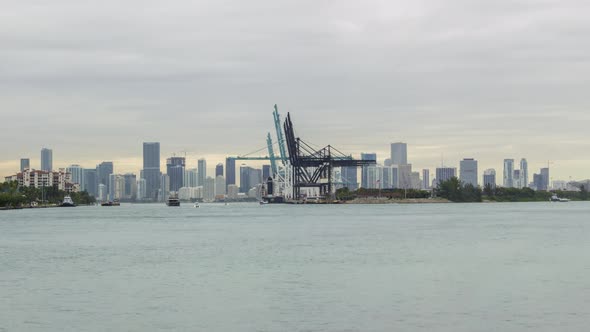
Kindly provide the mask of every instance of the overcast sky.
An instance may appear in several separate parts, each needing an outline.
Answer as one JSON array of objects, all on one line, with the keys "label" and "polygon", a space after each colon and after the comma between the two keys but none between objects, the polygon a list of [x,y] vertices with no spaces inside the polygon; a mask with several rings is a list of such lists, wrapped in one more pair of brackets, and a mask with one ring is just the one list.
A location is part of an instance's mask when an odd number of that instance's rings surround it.
[{"label": "overcast sky", "polygon": [[0,176],[17,172],[19,157],[31,157],[32,167],[38,168],[41,147],[53,148],[55,168],[75,163],[90,167],[103,160],[114,160],[116,172],[138,171],[141,167],[142,141],[161,141],[162,159],[186,149],[190,167],[196,167],[196,158],[206,157],[211,168],[227,155],[240,155],[265,146],[266,132],[273,129],[272,106],[277,103],[283,115],[290,110],[299,137],[318,145],[331,144],[348,153],[377,152],[379,162],[389,156],[389,142],[407,141],[409,158],[415,168],[436,168],[444,155],[445,164],[456,167],[463,156],[480,160],[480,171],[493,166],[501,176],[502,159],[527,157],[531,174],[551,160],[552,179],[590,178],[590,19],[590,0],[542,0],[324,1],[314,0],[278,1],[251,1],[48,0],[0,1]]}]

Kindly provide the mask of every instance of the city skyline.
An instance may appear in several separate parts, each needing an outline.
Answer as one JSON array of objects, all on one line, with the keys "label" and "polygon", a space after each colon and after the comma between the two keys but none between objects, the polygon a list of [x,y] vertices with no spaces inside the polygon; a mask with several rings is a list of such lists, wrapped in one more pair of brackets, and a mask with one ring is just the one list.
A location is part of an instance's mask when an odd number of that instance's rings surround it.
[{"label": "city skyline", "polygon": [[106,159],[114,161],[124,171],[138,171],[142,161],[136,147],[144,141],[162,141],[162,157],[187,150],[191,156],[205,157],[213,165],[228,155],[240,155],[264,146],[265,133],[272,130],[272,105],[277,102],[282,115],[290,110],[308,140],[318,145],[331,144],[348,153],[375,152],[380,156],[388,155],[388,143],[401,140],[414,147],[409,155],[416,169],[438,165],[441,153],[456,166],[463,157],[475,157],[483,168],[501,169],[498,160],[526,156],[535,170],[549,159],[556,178],[584,178],[590,166],[590,158],[579,152],[589,150],[586,76],[590,73],[587,46],[576,38],[587,33],[590,3],[582,1],[538,2],[500,0],[488,5],[464,0],[430,3],[342,1],[322,4],[306,1],[278,6],[269,1],[229,2],[228,7],[215,3],[176,2],[163,7],[141,3],[143,10],[137,13],[135,2],[122,4],[110,0],[82,5],[64,0],[57,0],[48,5],[26,2],[12,3],[9,15],[2,15],[4,48],[0,95],[3,116],[0,130],[6,139],[0,140],[0,175],[12,173],[15,160],[28,156],[36,166],[40,144],[53,148],[56,163],[90,165]]}]

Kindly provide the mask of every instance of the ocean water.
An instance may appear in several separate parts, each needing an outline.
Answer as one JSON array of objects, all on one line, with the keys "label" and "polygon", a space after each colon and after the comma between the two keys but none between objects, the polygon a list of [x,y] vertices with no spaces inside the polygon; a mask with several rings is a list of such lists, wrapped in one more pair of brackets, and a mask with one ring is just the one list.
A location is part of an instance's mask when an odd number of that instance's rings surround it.
[{"label": "ocean water", "polygon": [[306,206],[239,204],[203,204],[197,210],[187,203],[176,209],[160,204],[0,211],[0,331],[407,331],[587,331],[590,327],[590,202],[555,203]]}]

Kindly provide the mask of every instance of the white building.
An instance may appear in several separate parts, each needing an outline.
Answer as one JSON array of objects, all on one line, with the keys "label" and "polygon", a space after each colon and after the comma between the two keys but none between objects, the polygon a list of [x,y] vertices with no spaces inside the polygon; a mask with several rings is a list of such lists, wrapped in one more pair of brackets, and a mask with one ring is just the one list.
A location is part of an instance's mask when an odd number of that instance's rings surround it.
[{"label": "white building", "polygon": [[215,178],[215,195],[216,199],[223,199],[226,193],[226,187],[225,180],[224,176],[220,175]]},{"label": "white building", "polygon": [[137,182],[137,199],[141,201],[142,200],[146,198],[147,198],[147,187],[146,180],[142,178],[140,178]]},{"label": "white building", "polygon": [[507,188],[511,188],[514,187],[514,178],[513,180],[514,172],[514,159],[504,159],[503,181],[503,186]]},{"label": "white building", "polygon": [[211,177],[207,177],[205,181],[205,184],[203,188],[204,192],[204,195],[203,200],[211,202],[215,200],[215,180]]},{"label": "white building", "polygon": [[227,197],[230,199],[237,199],[238,197],[239,192],[239,188],[237,185],[233,184],[229,184],[228,186],[227,184]]}]

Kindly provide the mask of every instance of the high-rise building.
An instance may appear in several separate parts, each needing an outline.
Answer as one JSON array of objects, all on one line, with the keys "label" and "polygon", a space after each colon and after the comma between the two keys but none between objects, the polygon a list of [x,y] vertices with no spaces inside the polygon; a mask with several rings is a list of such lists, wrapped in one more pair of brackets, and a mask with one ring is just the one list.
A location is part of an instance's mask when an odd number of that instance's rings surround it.
[{"label": "high-rise building", "polygon": [[206,161],[206,160],[202,158],[198,160],[198,179],[199,185],[204,186],[206,178],[207,178]]},{"label": "high-rise building", "polygon": [[478,187],[478,162],[472,158],[466,158],[460,161],[460,179],[463,184],[470,184],[474,187]]},{"label": "high-rise building", "polygon": [[189,169],[185,170],[185,175],[184,180],[183,182],[185,187],[193,188],[198,186],[198,169],[196,168],[192,168],[194,169]]},{"label": "high-rise building", "polygon": [[167,174],[163,174],[161,175],[160,186],[161,186],[159,191],[160,191],[158,198],[161,202],[167,200],[170,194],[170,178]]},{"label": "high-rise building", "polygon": [[407,153],[407,143],[398,142],[396,143],[392,143],[391,146],[391,163],[394,165],[403,165],[408,164]]},{"label": "high-rise building", "polygon": [[496,171],[493,169],[486,169],[484,172],[483,178],[483,182],[484,188],[488,187],[488,186],[495,190],[496,186]]},{"label": "high-rise building", "polygon": [[138,193],[137,182],[137,178],[135,174],[131,173],[127,173],[123,175],[124,181],[124,190],[122,196],[122,198],[127,200],[131,200],[133,201],[137,199]]},{"label": "high-rise building", "polygon": [[549,173],[549,168],[541,168],[540,171],[541,178],[542,188],[537,190],[545,190],[545,191],[549,189],[549,180],[550,182]]},{"label": "high-rise building", "polygon": [[518,188],[518,189],[522,188],[521,183],[521,171],[517,169],[514,170],[513,180],[514,188]]},{"label": "high-rise building", "polygon": [[[235,159],[231,158],[226,158],[226,165],[225,169],[226,175],[225,174],[226,180],[226,187],[230,185],[235,185],[236,183],[236,176]],[[229,194],[229,190],[228,188],[228,192]]]},{"label": "high-rise building", "polygon": [[141,176],[145,181],[145,197],[150,200],[157,200],[157,194],[160,188],[161,175],[160,156],[160,142],[143,142],[143,168]]},{"label": "high-rise building", "polygon": [[265,182],[270,176],[271,178],[271,169],[270,165],[263,165],[262,168],[262,177]]},{"label": "high-rise building", "polygon": [[30,159],[28,158],[21,158],[20,161],[20,170],[21,172],[25,170],[26,169],[30,169]]},{"label": "high-rise building", "polygon": [[109,182],[109,176],[114,173],[114,169],[113,162],[105,162],[107,161],[100,163],[97,167],[97,169],[98,185],[102,184],[105,185],[105,189],[107,194],[110,193]]},{"label": "high-rise building", "polygon": [[251,167],[247,166],[243,164],[240,168],[240,193],[248,193],[249,190],[257,185],[262,183],[262,171],[259,169],[255,169]]},{"label": "high-rise building", "polygon": [[451,167],[447,167],[441,166],[443,167],[436,168],[436,174],[437,186],[442,182],[448,181],[449,180],[454,177],[456,177],[456,168]]},{"label": "high-rise building", "polygon": [[358,167],[342,167],[341,170],[341,176],[343,184],[343,186],[347,188],[352,191],[357,190],[359,185],[357,175],[358,171]]},{"label": "high-rise building", "polygon": [[224,175],[224,167],[222,163],[218,163],[216,166],[215,171],[215,177],[222,176]]},{"label": "high-rise building", "polygon": [[430,189],[430,182],[429,169],[423,169],[422,172],[422,189],[426,190]]},{"label": "high-rise building", "polygon": [[397,188],[404,189],[411,189],[412,187],[412,165],[410,164],[399,164],[398,166],[397,164],[398,172],[398,184]]},{"label": "high-rise building", "polygon": [[220,175],[215,178],[215,194],[216,198],[218,198],[222,199],[223,197],[226,193],[226,189],[225,178],[221,175]]},{"label": "high-rise building", "polygon": [[137,182],[137,200],[143,200],[147,198],[147,194],[146,187],[147,187],[146,180],[142,178],[140,178]]},{"label": "high-rise building", "polygon": [[42,148],[41,153],[41,170],[46,171],[51,171],[53,170],[53,166],[52,161],[53,161],[52,154],[52,149]]},{"label": "high-rise building", "polygon": [[120,200],[124,198],[125,184],[125,179],[123,175],[117,174],[110,174],[109,177],[109,200],[113,200],[116,199]]},{"label": "high-rise building", "polygon": [[84,187],[84,183],[83,168],[79,165],[70,165],[70,166],[66,168],[66,172],[70,173],[71,175],[71,179],[72,183],[76,183],[80,185],[80,189]]},{"label": "high-rise building", "polygon": [[83,169],[83,179],[84,177],[83,183],[81,186],[81,190],[87,191],[89,195],[96,197],[98,197],[98,180],[97,171],[96,167],[91,169]]},{"label": "high-rise building", "polygon": [[[369,182],[369,170],[370,166],[375,166],[373,165],[363,165],[361,169],[361,187],[364,188],[369,188],[372,186]],[[361,160],[372,160],[376,161],[377,159],[376,153],[361,153]]]},{"label": "high-rise building", "polygon": [[529,184],[528,165],[528,161],[524,158],[522,158],[520,162],[520,174],[521,188],[526,188]]},{"label": "high-rise building", "polygon": [[417,190],[421,189],[422,184],[421,181],[420,176],[420,172],[411,172],[411,189],[415,189]]},{"label": "high-rise building", "polygon": [[503,186],[507,188],[511,188],[514,187],[514,182],[513,178],[514,174],[514,159],[504,159],[503,180]]},{"label": "high-rise building", "polygon": [[215,181],[216,180],[211,177],[207,177],[205,180],[205,185],[203,186],[203,190],[204,200],[209,201],[209,202],[214,201],[215,197]]},{"label": "high-rise building", "polygon": [[169,178],[169,190],[172,192],[178,192],[179,189],[184,186],[183,182],[184,178],[185,168],[185,157],[172,157],[167,159],[166,165],[167,167],[167,174]]}]

